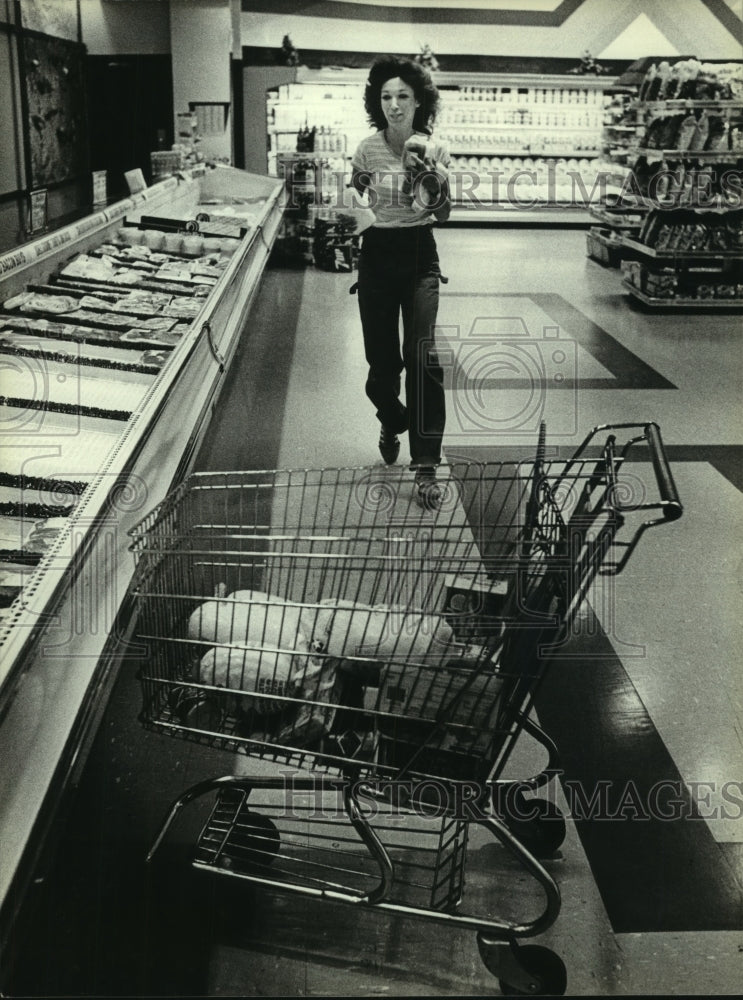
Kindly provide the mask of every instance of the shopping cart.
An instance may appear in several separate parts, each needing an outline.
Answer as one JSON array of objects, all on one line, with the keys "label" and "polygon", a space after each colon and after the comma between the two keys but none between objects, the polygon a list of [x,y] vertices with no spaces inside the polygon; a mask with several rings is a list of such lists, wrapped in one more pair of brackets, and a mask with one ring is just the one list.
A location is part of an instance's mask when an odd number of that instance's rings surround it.
[{"label": "shopping cart", "polygon": [[[517,943],[549,929],[560,911],[559,888],[536,854],[557,850],[565,833],[565,820],[551,803],[528,794],[547,784],[558,771],[556,749],[530,716],[535,693],[550,660],[559,665],[584,600],[622,570],[647,528],[678,518],[682,511],[657,424],[604,425],[591,432],[570,459],[546,459],[543,427],[535,456],[526,462],[453,463],[438,470],[444,493],[439,511],[423,511],[412,501],[412,472],[391,467],[194,474],[134,529],[136,639],[147,651],[141,672],[143,724],[150,729],[256,759],[253,775],[228,774],[190,788],[172,805],[149,854],[152,859],[178,813],[197,798],[211,808],[195,847],[195,868],[281,890],[474,929],[484,963],[507,993],[564,993],[567,975],[561,958],[545,947]],[[492,835],[539,892],[541,911],[534,917],[463,912],[468,839],[475,830]],[[503,773],[523,732],[547,751],[548,763],[536,774],[514,780]],[[638,473],[623,479],[624,464],[635,459],[652,463],[654,487],[637,491]]]}]

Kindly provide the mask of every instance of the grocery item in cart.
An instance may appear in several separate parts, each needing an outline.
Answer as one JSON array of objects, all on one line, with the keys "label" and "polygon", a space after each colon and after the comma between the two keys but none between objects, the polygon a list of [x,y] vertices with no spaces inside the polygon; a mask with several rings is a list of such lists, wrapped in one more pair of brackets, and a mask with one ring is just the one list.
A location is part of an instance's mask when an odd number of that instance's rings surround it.
[{"label": "grocery item in cart", "polygon": [[439,616],[412,612],[401,606],[379,605],[371,606],[352,601],[325,599],[318,610],[306,608],[301,617],[306,632],[311,635],[315,647],[334,657],[345,659],[349,669],[354,669],[354,662],[349,657],[372,657],[381,661],[398,660],[436,664],[444,662],[447,657],[457,654],[453,632],[445,620]]},{"label": "grocery item in cart", "polygon": [[300,650],[306,654],[310,650],[309,641],[302,630],[300,620],[301,605],[255,590],[241,590],[199,605],[189,618],[188,627],[189,639],[221,644],[252,643]]},{"label": "grocery item in cart", "polygon": [[316,656],[320,645],[313,641],[301,622],[304,606],[261,591],[245,590],[204,602],[190,616],[187,629],[188,638],[194,641],[216,643],[199,661],[198,680],[205,685],[267,696],[244,699],[242,705],[233,706],[237,711],[254,712],[261,716],[282,713],[276,738],[306,745],[329,732],[335,716],[332,694],[336,683],[336,663],[326,656]]},{"label": "grocery item in cart", "polygon": [[[290,654],[264,648],[245,648],[227,645],[212,647],[200,660],[198,676],[200,683],[235,690],[273,695],[281,697],[289,695],[293,690],[292,675],[297,673]],[[281,710],[284,704],[277,698],[252,698],[249,706],[259,713],[267,713]]]},{"label": "grocery item in cart", "polygon": [[424,666],[412,668],[399,663],[391,663],[382,668],[377,706],[384,714],[381,725],[383,749],[390,753],[389,739],[394,742],[395,755],[402,760],[413,754],[416,748],[430,733],[430,722],[446,722],[445,730],[436,741],[436,750],[442,762],[448,753],[487,754],[498,725],[498,716],[501,709],[500,696],[504,679],[496,668],[484,669],[481,661],[460,658],[434,669]]}]

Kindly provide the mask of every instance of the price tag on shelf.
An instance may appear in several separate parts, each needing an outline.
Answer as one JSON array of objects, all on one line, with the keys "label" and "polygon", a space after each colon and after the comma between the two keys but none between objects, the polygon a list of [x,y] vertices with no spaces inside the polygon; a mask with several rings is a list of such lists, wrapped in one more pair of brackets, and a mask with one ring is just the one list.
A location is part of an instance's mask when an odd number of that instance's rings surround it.
[{"label": "price tag on shelf", "polygon": [[106,204],[107,198],[107,170],[99,170],[92,173],[93,181],[93,205],[96,206]]},{"label": "price tag on shelf", "polygon": [[48,190],[46,188],[28,192],[27,234],[33,234],[45,231],[47,227],[48,197]]}]

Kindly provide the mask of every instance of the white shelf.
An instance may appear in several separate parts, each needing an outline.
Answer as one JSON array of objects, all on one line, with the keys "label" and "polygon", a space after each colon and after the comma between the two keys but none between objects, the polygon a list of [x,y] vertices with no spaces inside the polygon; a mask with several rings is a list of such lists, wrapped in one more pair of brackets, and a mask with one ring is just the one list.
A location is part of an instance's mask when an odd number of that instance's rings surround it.
[{"label": "white shelf", "polygon": [[473,129],[479,132],[493,131],[497,132],[510,131],[518,131],[522,133],[534,133],[542,136],[545,131],[553,132],[567,131],[571,133],[576,132],[594,134],[601,128],[601,123],[597,123],[597,126],[574,126],[569,123],[563,123],[547,126],[514,123],[510,124],[504,124],[485,122],[448,121],[442,118],[437,121],[437,132],[440,133],[451,130]]},{"label": "white shelf", "polygon": [[640,110],[676,112],[680,110],[693,109],[743,110],[743,101],[733,100],[716,100],[674,99],[668,100],[659,100],[646,102],[638,101],[633,107]]},{"label": "white shelf", "polygon": [[562,151],[542,150],[523,148],[517,150],[485,149],[469,146],[459,146],[449,145],[449,151],[452,156],[480,156],[501,158],[510,157],[520,157],[548,159],[594,159],[600,156],[600,150],[582,150]]},{"label": "white shelf", "polygon": [[545,201],[532,207],[519,207],[503,203],[482,203],[475,205],[463,203],[453,203],[449,223],[496,222],[507,222],[514,225],[531,225],[535,223],[547,223],[562,224],[566,222],[590,225],[590,213],[586,210],[567,203],[549,203]]},{"label": "white shelf", "polygon": [[686,159],[697,159],[701,162],[708,163],[722,163],[733,162],[743,159],[743,148],[738,150],[731,150],[699,151],[672,149],[657,149],[642,147],[636,147],[628,150],[633,156],[642,156],[649,159],[669,159],[673,160]]}]

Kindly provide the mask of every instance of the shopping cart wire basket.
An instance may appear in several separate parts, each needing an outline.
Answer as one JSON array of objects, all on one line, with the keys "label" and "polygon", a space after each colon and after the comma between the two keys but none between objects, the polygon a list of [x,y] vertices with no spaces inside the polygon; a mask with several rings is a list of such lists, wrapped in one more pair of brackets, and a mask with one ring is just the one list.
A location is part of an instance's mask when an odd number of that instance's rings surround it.
[{"label": "shopping cart wire basket", "polygon": [[[515,948],[517,938],[541,934],[559,913],[559,890],[535,854],[534,844],[553,851],[565,836],[554,811],[523,795],[545,785],[557,771],[557,750],[530,716],[534,695],[550,661],[557,664],[590,589],[622,571],[647,528],[680,517],[682,509],[657,424],[606,425],[593,430],[568,460],[547,460],[544,430],[529,461],[490,463],[454,462],[438,469],[444,495],[440,510],[424,513],[412,500],[412,473],[393,467],[193,474],[131,532],[135,557],[136,641],[148,650],[140,673],[143,698],[141,720],[148,729],[279,764],[282,776],[224,776],[190,789],[173,804],[151,853],[159,846],[175,816],[192,800],[212,794],[216,803],[196,846],[195,866],[279,888],[475,927],[483,959],[507,990],[565,990],[560,958],[537,946]],[[532,920],[467,916],[460,911],[470,823],[488,829],[544,890],[544,909]],[[534,737],[548,753],[548,767],[515,783],[502,775],[522,732]],[[306,812],[307,795],[338,796],[344,836]],[[651,462],[653,487],[623,479],[623,465],[637,458]],[[517,791],[518,816],[503,814],[503,788]],[[259,814],[253,806],[258,794],[270,802]],[[526,804],[535,806],[528,823],[521,815]]]}]

